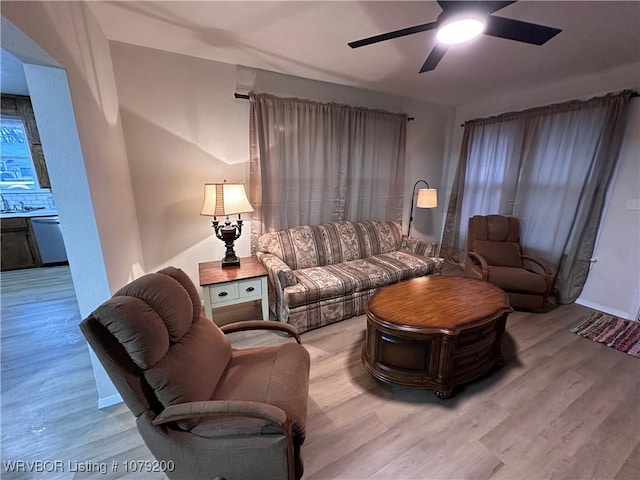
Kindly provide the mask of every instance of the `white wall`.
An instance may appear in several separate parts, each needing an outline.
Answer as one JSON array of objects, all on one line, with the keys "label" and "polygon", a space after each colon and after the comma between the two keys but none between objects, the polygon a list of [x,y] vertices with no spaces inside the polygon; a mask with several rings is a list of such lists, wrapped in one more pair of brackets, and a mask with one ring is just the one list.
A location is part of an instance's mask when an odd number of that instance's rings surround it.
[{"label": "white wall", "polygon": [[[112,52],[121,113],[135,199],[146,271],[155,271],[169,264],[181,268],[198,284],[198,262],[222,259],[225,245],[213,235],[210,217],[199,216],[205,183],[223,181],[246,182],[248,155],[248,102],[233,98],[236,81],[236,66],[120,43],[112,43]],[[236,252],[242,256],[249,255],[249,231],[236,242]]]},{"label": "white wall", "polygon": [[[100,242],[76,125],[66,73],[62,69],[25,63],[24,67],[45,156],[52,187],[57,192],[60,222],[79,308],[83,317],[93,310],[95,306],[110,296],[103,252],[100,248]],[[89,350],[99,397],[98,406],[103,407],[122,401],[120,397],[94,353]]]},{"label": "white wall", "polygon": [[[198,262],[221,259],[224,254],[224,244],[213,236],[209,218],[199,216],[204,183],[224,180],[248,183],[249,137],[249,101],[233,97],[235,91],[256,90],[282,96],[293,96],[320,101],[335,102],[407,113],[416,119],[408,124],[407,149],[407,193],[417,178],[425,178],[437,185],[442,173],[446,129],[452,118],[453,110],[426,103],[378,93],[211,61],[120,43],[112,42],[112,53],[125,139],[130,164],[146,270],[152,271],[170,264],[183,268],[196,283]],[[440,224],[428,223],[428,215],[416,214],[416,231],[436,239]],[[249,236],[247,231],[236,243],[236,252],[242,256],[249,255]]]},{"label": "white wall", "polygon": [[[81,316],[85,317],[112,293],[142,271],[142,258],[128,165],[122,134],[109,45],[97,22],[84,3],[74,2],[2,2],[2,46],[24,63],[37,122],[39,127],[67,250]],[[92,355],[100,407],[119,400],[117,392]]]},{"label": "white wall", "polygon": [[640,211],[627,208],[627,202],[632,199],[640,199],[640,98],[631,99],[629,121],[627,125],[625,139],[621,147],[618,168],[614,182],[614,186],[606,205],[605,217],[602,223],[593,257],[596,261],[592,264],[587,281],[577,303],[628,319],[636,319],[640,305],[640,248]]},{"label": "white wall", "polygon": [[[486,117],[510,111],[514,111],[576,99],[584,99],[626,89],[638,90],[640,86],[640,64],[633,64],[625,67],[578,77],[524,91],[511,91],[507,89],[498,96],[483,98],[471,104],[461,106],[456,109],[451,139],[450,155],[445,169],[447,177],[447,203],[450,195],[462,141],[463,129],[459,126],[467,120]],[[601,224],[609,223],[618,235],[628,238],[628,243],[624,243],[624,250],[618,250],[621,246],[620,242],[614,240],[615,235],[603,235],[598,245],[598,255],[605,258],[624,257],[624,263],[631,267],[615,270],[614,265],[619,266],[621,259],[611,265],[607,259],[608,268],[602,265],[597,268],[606,269],[607,275],[617,272],[615,282],[626,286],[625,292],[606,301],[601,297],[592,301],[603,307],[626,313],[630,303],[640,288],[640,275],[634,266],[640,264],[640,233],[633,223],[626,223],[626,216],[632,216],[638,212],[624,213],[620,202],[615,207],[612,202],[612,207],[607,210]],[[611,197],[625,203],[628,198],[639,198],[637,180],[640,175],[640,153],[637,140],[627,139],[625,148],[624,173],[636,179],[636,183],[629,179],[619,180],[612,187]],[[611,277],[603,275],[595,279],[590,276],[588,280],[589,293],[584,292],[580,301],[586,301],[585,294],[591,296],[596,291],[605,292]],[[627,129],[627,135],[637,135],[637,123],[635,129]]]},{"label": "white wall", "polygon": [[[141,251],[127,159],[122,133],[109,44],[97,22],[86,5],[80,2],[2,2],[2,15],[50,55],[66,71],[81,148],[80,154],[84,165],[97,225],[110,291],[115,291],[130,280],[141,264]],[[68,233],[62,217],[72,215],[74,209],[83,207],[79,196],[71,203],[57,202],[65,237],[83,237],[81,232]],[[57,190],[82,188],[75,182],[62,179],[57,181],[52,178],[53,192],[58,199]],[[93,299],[85,304],[83,298],[78,298],[83,316],[105,299]],[[97,281],[89,276],[83,279],[74,279],[74,283]],[[54,160],[44,146],[48,162]],[[3,30],[3,48],[6,42]],[[21,60],[30,63],[23,55]]]}]

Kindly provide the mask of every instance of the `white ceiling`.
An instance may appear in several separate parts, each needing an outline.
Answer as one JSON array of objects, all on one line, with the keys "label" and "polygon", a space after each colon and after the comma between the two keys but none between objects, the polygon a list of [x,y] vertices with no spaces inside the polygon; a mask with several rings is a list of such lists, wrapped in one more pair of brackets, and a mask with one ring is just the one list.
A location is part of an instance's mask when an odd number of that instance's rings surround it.
[{"label": "white ceiling", "polygon": [[507,90],[518,90],[589,73],[595,73],[640,62],[640,2],[588,1],[530,1],[522,0],[497,12],[501,16],[562,28],[562,32],[542,47],[486,36],[469,43],[452,47],[434,71],[421,74],[417,73],[434,44],[435,31],[424,32],[356,49],[348,48],[347,42],[389,31],[436,20],[441,9],[435,1],[352,2],[268,1],[257,2],[235,1],[198,1],[88,2],[107,36],[112,40],[234,64],[258,68],[308,78],[409,96],[451,105],[462,104],[480,96]]}]

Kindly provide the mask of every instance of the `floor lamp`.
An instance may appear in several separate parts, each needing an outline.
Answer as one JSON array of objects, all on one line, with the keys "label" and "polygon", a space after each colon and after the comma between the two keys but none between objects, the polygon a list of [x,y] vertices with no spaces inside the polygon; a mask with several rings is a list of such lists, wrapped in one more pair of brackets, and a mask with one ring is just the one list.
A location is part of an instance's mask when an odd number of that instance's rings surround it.
[{"label": "floor lamp", "polygon": [[413,219],[414,201],[416,194],[416,188],[420,182],[424,183],[426,187],[419,190],[415,206],[419,208],[433,208],[437,207],[437,190],[430,188],[428,183],[424,180],[418,180],[414,185],[412,193],[410,214],[408,231],[407,236],[410,236],[411,228]]}]

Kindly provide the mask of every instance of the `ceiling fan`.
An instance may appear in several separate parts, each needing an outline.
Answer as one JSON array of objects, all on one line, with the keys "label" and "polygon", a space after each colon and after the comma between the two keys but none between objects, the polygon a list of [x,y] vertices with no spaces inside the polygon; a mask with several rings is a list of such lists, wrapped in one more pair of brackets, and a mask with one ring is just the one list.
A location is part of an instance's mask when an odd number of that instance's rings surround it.
[{"label": "ceiling fan", "polygon": [[[402,29],[347,43],[352,49],[420,32],[436,29],[438,41],[418,73],[434,70],[452,44],[459,43],[470,39],[482,33],[486,35],[537,45],[542,45],[559,33],[562,29],[491,15],[495,12],[515,2],[507,1],[462,0],[451,1],[437,0],[442,10],[436,21]],[[456,29],[462,33],[462,37],[454,37],[449,33]]]}]

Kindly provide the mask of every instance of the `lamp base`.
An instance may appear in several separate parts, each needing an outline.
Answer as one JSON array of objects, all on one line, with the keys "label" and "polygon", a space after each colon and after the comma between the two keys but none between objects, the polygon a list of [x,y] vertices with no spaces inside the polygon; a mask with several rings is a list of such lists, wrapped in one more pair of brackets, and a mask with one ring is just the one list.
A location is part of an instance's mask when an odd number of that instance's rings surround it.
[{"label": "lamp base", "polygon": [[242,220],[238,218],[237,225],[231,225],[228,219],[225,222],[224,226],[219,226],[219,223],[214,216],[213,226],[217,237],[225,242],[225,249],[226,247],[225,255],[221,263],[221,268],[236,268],[240,266],[240,259],[236,254],[234,248],[234,243],[240,236],[242,229]]},{"label": "lamp base", "polygon": [[229,257],[226,256],[222,259],[221,264],[221,268],[235,268],[240,267],[240,260],[236,255]]}]

